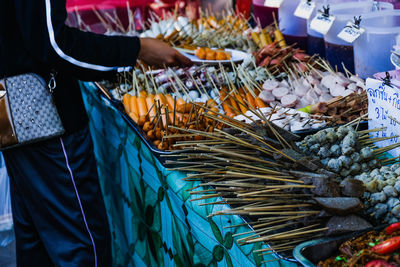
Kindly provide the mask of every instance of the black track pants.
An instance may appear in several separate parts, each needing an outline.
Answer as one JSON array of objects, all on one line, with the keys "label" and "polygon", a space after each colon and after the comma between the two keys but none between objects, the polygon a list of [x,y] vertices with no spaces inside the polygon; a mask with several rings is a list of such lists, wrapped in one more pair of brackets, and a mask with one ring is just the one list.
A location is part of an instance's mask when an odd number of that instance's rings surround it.
[{"label": "black track pants", "polygon": [[79,132],[40,143],[3,152],[10,178],[13,217],[16,237],[17,255],[17,265],[22,267],[49,266],[111,266],[111,245],[109,229],[105,208],[99,183],[93,151],[93,147],[88,127]]}]

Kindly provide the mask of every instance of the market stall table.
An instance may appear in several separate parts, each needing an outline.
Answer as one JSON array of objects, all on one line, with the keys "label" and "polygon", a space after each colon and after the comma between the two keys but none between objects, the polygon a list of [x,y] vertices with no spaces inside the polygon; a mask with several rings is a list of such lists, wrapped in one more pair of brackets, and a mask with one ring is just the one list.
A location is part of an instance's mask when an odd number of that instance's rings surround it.
[{"label": "market stall table", "polygon": [[90,127],[94,142],[99,174],[113,239],[113,254],[115,266],[164,266],[188,266],[297,266],[296,264],[285,260],[278,260],[272,255],[267,255],[262,258],[253,252],[268,246],[258,243],[239,247],[232,235],[252,230],[248,225],[232,228],[225,228],[229,226],[245,223],[244,219],[239,216],[221,216],[213,218],[206,218],[210,213],[227,208],[221,205],[200,205],[215,201],[215,199],[190,202],[198,196],[188,194],[186,190],[197,185],[199,183],[183,181],[184,173],[167,170],[122,118],[120,112],[108,100],[101,96],[94,83],[84,83],[82,86],[84,102],[90,119]]}]

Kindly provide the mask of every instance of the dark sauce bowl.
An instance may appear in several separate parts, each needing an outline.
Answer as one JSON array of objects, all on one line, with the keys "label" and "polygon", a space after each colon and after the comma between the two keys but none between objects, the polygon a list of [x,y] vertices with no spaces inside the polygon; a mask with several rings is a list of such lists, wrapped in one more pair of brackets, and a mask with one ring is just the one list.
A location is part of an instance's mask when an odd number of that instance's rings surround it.
[{"label": "dark sauce bowl", "polygon": [[387,227],[387,225],[382,225],[380,226],[340,236],[332,237],[328,237],[315,240],[308,241],[301,244],[296,247],[293,251],[293,256],[297,261],[300,264],[305,267],[316,267],[318,263],[338,254],[340,245],[346,241],[360,237],[362,235],[371,231],[380,231]]}]

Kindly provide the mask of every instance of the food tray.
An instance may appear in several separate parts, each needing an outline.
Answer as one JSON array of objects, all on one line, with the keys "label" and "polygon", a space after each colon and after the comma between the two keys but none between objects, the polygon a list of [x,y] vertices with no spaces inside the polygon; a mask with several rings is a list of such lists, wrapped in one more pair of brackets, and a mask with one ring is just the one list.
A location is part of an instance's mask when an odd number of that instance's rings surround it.
[{"label": "food tray", "polygon": [[[99,83],[95,82],[96,87],[98,88],[100,93],[102,97],[109,101],[111,105],[119,111],[122,117],[127,123],[138,135],[141,140],[164,166],[167,159],[166,156],[174,154],[175,152],[162,151],[156,148],[149,138],[146,135],[143,131],[130,117],[126,112],[121,101],[114,99],[110,93]],[[174,167],[169,165],[168,165],[168,167]]]},{"label": "food tray", "polygon": [[315,240],[308,241],[297,246],[293,251],[293,256],[302,266],[307,267],[316,267],[319,261],[325,260],[339,253],[338,249],[341,244],[346,241],[351,239],[356,238],[368,232],[373,230],[380,231],[388,225],[380,226],[340,236],[335,237],[323,238]]},{"label": "food tray", "polygon": [[[116,100],[112,98],[111,94],[104,88],[98,83],[94,83],[97,88],[98,86],[100,97],[104,98],[114,107],[119,111],[122,117],[127,123],[139,136],[141,140],[151,151],[164,166],[166,165],[170,168],[176,167],[174,165],[166,164],[167,156],[174,154],[176,152],[169,152],[158,150],[147,137],[144,133],[142,129],[133,121],[125,111],[121,101]],[[298,262],[293,258],[287,255],[283,255],[276,253],[272,254],[278,259],[285,260],[291,262]],[[243,217],[246,222],[252,221],[249,217]],[[249,227],[254,230],[250,224]],[[192,151],[186,151],[185,152],[189,153]]]}]

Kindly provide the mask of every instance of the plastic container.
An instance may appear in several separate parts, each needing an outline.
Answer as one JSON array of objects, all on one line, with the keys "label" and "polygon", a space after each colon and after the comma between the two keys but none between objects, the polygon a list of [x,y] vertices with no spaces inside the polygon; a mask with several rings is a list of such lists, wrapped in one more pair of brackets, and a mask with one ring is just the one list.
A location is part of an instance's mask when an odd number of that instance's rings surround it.
[{"label": "plastic container", "polygon": [[380,0],[377,2],[387,2],[393,4],[395,9],[400,9],[400,0]]},{"label": "plastic container", "polygon": [[264,5],[265,0],[253,0],[253,10],[254,16],[257,22],[258,22],[259,19],[261,25],[263,28],[269,25],[274,22],[273,17],[273,13],[275,14],[277,21],[278,19],[278,8],[274,8],[268,7]]},{"label": "plastic container", "polygon": [[396,56],[398,55],[392,54],[391,53],[390,59],[391,63],[392,63],[396,70],[400,70],[400,57]]},{"label": "plastic container", "polygon": [[[336,18],[332,26],[328,32],[324,37],[326,58],[333,67],[337,66],[338,70],[343,71],[342,63],[350,72],[354,73],[355,69],[354,64],[354,56],[353,45],[337,37],[337,35],[341,32],[348,22],[353,20],[354,16],[362,15],[362,19],[366,15],[371,13],[375,10],[393,10],[393,5],[389,3],[382,3],[384,2],[376,3],[368,1],[366,2],[353,2],[336,4],[331,6],[330,13],[334,15]],[[364,25],[363,20],[360,26]]]},{"label": "plastic container", "polygon": [[281,5],[278,12],[279,18],[279,27],[286,40],[287,44],[297,43],[297,46],[304,50],[308,49],[307,48],[307,20],[305,19],[294,16],[295,11],[301,0],[285,0]]},{"label": "plastic container", "polygon": [[[311,21],[316,15],[319,9],[320,10],[321,10],[323,6],[342,3],[350,2],[354,2],[356,0],[315,0],[314,2],[316,3],[316,7],[310,18],[310,19],[307,20],[307,30],[308,40],[307,49],[307,53],[311,55],[318,54],[322,57],[325,57],[325,49],[324,36],[321,34],[311,29],[310,26]],[[370,2],[373,0],[359,0],[359,2],[371,1]]]},{"label": "plastic container", "polygon": [[396,42],[396,36],[400,34],[400,10],[393,10],[391,11],[382,11],[365,17],[362,22],[361,26],[366,30],[364,34],[357,39],[354,43],[355,66],[356,72],[360,77],[365,78],[369,77],[378,72],[388,71],[393,69],[390,59],[392,49]]}]

